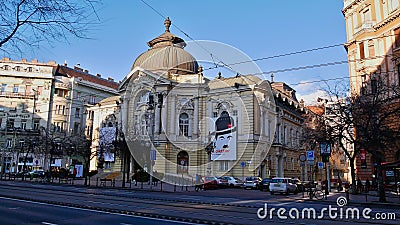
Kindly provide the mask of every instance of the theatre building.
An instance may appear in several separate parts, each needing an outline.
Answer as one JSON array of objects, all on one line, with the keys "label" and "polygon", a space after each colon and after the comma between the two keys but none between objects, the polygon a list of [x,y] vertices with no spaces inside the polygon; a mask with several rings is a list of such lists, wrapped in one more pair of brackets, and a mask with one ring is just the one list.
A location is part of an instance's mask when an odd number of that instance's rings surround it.
[{"label": "theatre building", "polygon": [[121,124],[125,139],[134,158],[142,170],[158,172],[167,181],[179,183],[192,181],[196,174],[217,176],[226,175],[237,177],[248,176],[265,176],[267,170],[265,161],[275,135],[276,119],[276,106],[270,82],[253,75],[239,75],[231,77],[224,77],[220,74],[211,79],[206,78],[202,68],[191,54],[185,50],[186,42],[169,31],[171,21],[167,18],[165,22],[165,32],[159,36],[148,42],[149,49],[137,57],[130,71],[121,83],[119,89],[121,97],[121,114],[119,124]]}]

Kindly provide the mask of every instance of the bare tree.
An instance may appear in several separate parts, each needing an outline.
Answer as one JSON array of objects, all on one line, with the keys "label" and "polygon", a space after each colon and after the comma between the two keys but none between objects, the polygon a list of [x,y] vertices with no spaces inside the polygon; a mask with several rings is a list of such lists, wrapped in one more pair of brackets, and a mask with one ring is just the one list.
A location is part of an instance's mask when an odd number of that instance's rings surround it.
[{"label": "bare tree", "polygon": [[95,6],[100,2],[97,0],[9,0],[2,0],[0,3],[0,50],[8,52],[23,52],[24,47],[38,46],[38,44],[44,41],[50,42],[63,40],[67,41],[70,35],[80,38],[87,38],[87,32],[99,21],[96,13]]},{"label": "bare tree", "polygon": [[[353,189],[355,190],[356,179],[355,176],[355,161],[361,150],[364,149],[376,158],[379,152],[386,151],[393,148],[396,143],[392,140],[397,140],[400,136],[399,126],[393,126],[393,124],[397,124],[400,116],[399,93],[399,87],[396,85],[390,86],[381,78],[376,80],[370,80],[371,84],[362,89],[362,95],[349,95],[350,91],[347,85],[338,84],[332,88],[328,88],[328,102],[334,103],[325,110],[330,110],[326,114],[324,123],[326,127],[327,139],[332,143],[341,149],[350,161]],[[380,196],[380,201],[385,201],[385,194],[382,176],[378,170],[377,177]],[[349,148],[350,143],[355,148]]]}]

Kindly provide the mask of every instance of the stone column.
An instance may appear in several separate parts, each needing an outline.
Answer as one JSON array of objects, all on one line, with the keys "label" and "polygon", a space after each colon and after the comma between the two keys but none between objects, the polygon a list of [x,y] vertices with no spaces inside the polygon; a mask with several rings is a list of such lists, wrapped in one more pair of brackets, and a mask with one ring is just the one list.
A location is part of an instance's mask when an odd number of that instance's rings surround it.
[{"label": "stone column", "polygon": [[175,106],[176,100],[176,96],[174,93],[171,97],[171,101],[170,118],[170,122],[169,120],[170,126],[170,133],[171,135],[175,134],[175,125],[177,121],[176,120],[176,115],[174,114],[176,114],[175,110],[176,112]]},{"label": "stone column", "polygon": [[167,129],[167,116],[168,106],[167,101],[168,103],[167,95],[165,94],[163,94],[163,98],[166,104],[163,104],[161,110],[161,133],[166,133]]},{"label": "stone column", "polygon": [[198,133],[199,121],[199,101],[197,97],[194,100],[194,120],[193,133],[197,138]]}]

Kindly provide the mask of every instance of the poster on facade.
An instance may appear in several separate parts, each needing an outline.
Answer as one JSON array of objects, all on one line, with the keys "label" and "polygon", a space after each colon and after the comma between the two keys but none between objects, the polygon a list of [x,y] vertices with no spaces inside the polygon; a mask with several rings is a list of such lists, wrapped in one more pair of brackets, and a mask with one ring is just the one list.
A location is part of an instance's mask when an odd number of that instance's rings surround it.
[{"label": "poster on facade", "polygon": [[78,178],[83,177],[83,165],[75,165],[76,172],[76,176],[74,176]]},{"label": "poster on facade", "polygon": [[231,116],[227,112],[223,112],[218,118],[212,118],[210,126],[210,131],[212,135],[213,149],[211,153],[211,160],[236,160],[236,147],[237,131],[236,118]]},{"label": "poster on facade", "polygon": [[116,128],[114,127],[102,127],[104,128],[100,128],[99,147],[99,153],[102,152],[103,154],[104,161],[107,161],[114,162],[114,153],[112,153],[113,147],[114,149],[113,141],[115,140],[116,134]]}]

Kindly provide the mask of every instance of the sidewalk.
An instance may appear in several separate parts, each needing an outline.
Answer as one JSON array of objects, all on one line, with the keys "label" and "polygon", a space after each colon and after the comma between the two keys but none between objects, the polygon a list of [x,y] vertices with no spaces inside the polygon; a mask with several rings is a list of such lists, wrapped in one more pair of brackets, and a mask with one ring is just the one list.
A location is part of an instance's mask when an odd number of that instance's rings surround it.
[{"label": "sidewalk", "polygon": [[[400,209],[400,195],[394,192],[386,191],[386,202],[379,202],[379,196],[377,192],[378,191],[369,191],[368,193],[354,194],[349,194],[349,199],[347,199],[347,204],[345,205],[375,205],[386,206],[399,207]],[[339,192],[335,190],[331,190],[331,191],[327,197],[327,199],[317,200],[315,199],[311,200],[307,197],[302,198],[306,201],[318,201],[322,203],[328,203],[332,205],[336,205],[338,200],[338,198],[342,197],[344,201],[345,198],[346,200],[346,193],[343,191]]]},{"label": "sidewalk", "polygon": [[[155,183],[151,185],[147,182],[142,182],[144,183],[139,182],[135,183],[125,182],[125,187],[122,186],[122,180],[113,180],[101,181],[101,179],[91,178],[93,179],[88,180],[86,187],[102,188],[113,189],[125,189],[130,190],[128,189],[134,190],[166,192],[195,192],[194,186],[182,186],[161,182]],[[49,184],[71,185],[80,186],[84,186],[85,180],[84,178],[69,179],[65,179],[59,180],[58,178],[54,178]],[[11,179],[11,181],[20,182],[45,183],[44,179],[38,178],[34,178],[31,180],[30,178],[26,178],[23,181],[22,178],[17,178],[15,179]],[[3,180],[10,180],[8,178],[4,179],[3,176]]]}]

